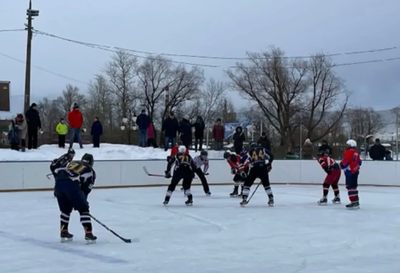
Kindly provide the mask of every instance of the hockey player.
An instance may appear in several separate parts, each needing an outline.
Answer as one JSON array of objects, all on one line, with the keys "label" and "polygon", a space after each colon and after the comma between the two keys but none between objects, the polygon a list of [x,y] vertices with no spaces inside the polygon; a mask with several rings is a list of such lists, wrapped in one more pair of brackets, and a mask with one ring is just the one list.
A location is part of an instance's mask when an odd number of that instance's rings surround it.
[{"label": "hockey player", "polygon": [[351,203],[345,206],[348,209],[359,209],[359,203],[358,188],[357,190],[358,184],[358,179],[360,167],[362,164],[358,151],[356,150],[357,144],[356,140],[351,139],[346,142],[347,148],[342,159],[340,163],[340,167],[344,170],[346,182],[346,187],[348,191],[348,195]]},{"label": "hockey player", "polygon": [[325,179],[323,183],[323,196],[318,202],[319,205],[327,205],[327,197],[329,192],[329,188],[332,187],[335,196],[331,203],[340,204],[339,186],[338,185],[340,179],[341,173],[340,166],[336,163],[334,159],[330,157],[330,151],[328,150],[325,151],[321,150],[318,154],[318,162],[322,168],[327,174]]},{"label": "hockey player", "polygon": [[[197,168],[195,169],[195,173],[199,178],[202,184],[204,192],[208,196],[212,195],[211,194],[207,180],[205,176],[209,174],[207,172],[209,167],[208,152],[206,151],[201,151],[200,155],[195,157],[194,158],[193,160]],[[204,164],[204,168],[202,171],[201,168]]]},{"label": "hockey player", "polygon": [[270,185],[269,177],[269,173],[272,168],[272,164],[274,157],[271,152],[259,146],[254,142],[250,142],[250,148],[247,152],[241,159],[242,164],[237,168],[237,173],[243,174],[243,172],[246,167],[250,167],[250,171],[247,177],[246,177],[243,190],[241,206],[245,206],[248,202],[247,199],[249,195],[251,186],[258,177],[265,188],[264,189],[267,194],[269,199],[268,204],[269,206],[273,206],[274,202],[274,197]]},{"label": "hockey player", "polygon": [[95,182],[96,176],[95,172],[93,169],[94,160],[92,154],[84,154],[80,162],[72,162],[65,168],[59,170],[56,176],[56,185],[55,187],[59,208],[61,212],[60,219],[60,226],[61,230],[60,232],[61,242],[72,241],[73,235],[68,232],[68,230],[70,215],[73,209],[79,211],[81,223],[85,231],[85,240],[89,243],[93,243],[96,241],[97,237],[93,235],[92,230],[91,218],[87,198]]},{"label": "hockey player", "polygon": [[173,175],[165,197],[164,203],[162,204],[166,205],[168,204],[173,193],[179,181],[183,179],[183,183],[184,193],[188,198],[185,204],[191,206],[193,203],[193,197],[190,190],[191,184],[195,174],[194,172],[197,167],[194,162],[191,156],[186,153],[187,150],[185,146],[180,146],[177,154],[172,157],[169,162],[167,168],[165,172],[165,178],[171,178],[171,167],[175,164]]},{"label": "hockey player", "polygon": [[[60,168],[65,168],[73,159],[75,155],[75,152],[73,148],[69,149],[67,153],[58,158],[54,159],[51,163],[50,168],[51,172],[55,178],[57,173]],[[56,198],[55,188],[54,190],[54,195]]]},{"label": "hockey player", "polygon": [[[234,188],[232,193],[230,193],[230,197],[237,197],[242,195],[244,180],[245,182],[245,177],[248,175],[249,169],[248,167],[245,168],[242,174],[237,173],[237,169],[240,165],[240,161],[241,157],[239,155],[231,153],[230,151],[226,151],[223,156],[226,160],[228,164],[231,168],[231,173],[234,175],[233,180],[234,184]],[[241,193],[239,196],[239,186],[241,186]]]}]

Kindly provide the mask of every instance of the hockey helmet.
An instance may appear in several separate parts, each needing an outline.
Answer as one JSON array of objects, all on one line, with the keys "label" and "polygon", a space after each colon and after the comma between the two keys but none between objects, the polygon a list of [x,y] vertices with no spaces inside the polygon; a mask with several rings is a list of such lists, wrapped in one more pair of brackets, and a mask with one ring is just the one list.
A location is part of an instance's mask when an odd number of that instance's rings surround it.
[{"label": "hockey helmet", "polygon": [[68,154],[71,154],[75,155],[75,150],[71,148],[69,149],[68,150]]},{"label": "hockey helmet", "polygon": [[355,140],[351,139],[349,139],[346,143],[347,146],[351,148],[356,148],[357,146],[357,142]]},{"label": "hockey helmet", "polygon": [[186,153],[186,149],[187,150],[185,146],[182,145],[178,147],[178,152],[181,153]]},{"label": "hockey helmet", "polygon": [[85,153],[82,157],[81,160],[81,162],[86,164],[92,167],[93,167],[94,163],[94,159],[92,154]]},{"label": "hockey helmet", "polygon": [[231,153],[229,151],[225,151],[227,152],[224,152],[223,157],[224,159],[228,159],[229,158]]},{"label": "hockey helmet", "polygon": [[204,159],[206,159],[208,156],[208,152],[204,150],[203,149],[200,153],[200,156]]},{"label": "hockey helmet", "polygon": [[325,151],[321,150],[319,150],[318,155],[318,157],[324,156],[325,155]]}]

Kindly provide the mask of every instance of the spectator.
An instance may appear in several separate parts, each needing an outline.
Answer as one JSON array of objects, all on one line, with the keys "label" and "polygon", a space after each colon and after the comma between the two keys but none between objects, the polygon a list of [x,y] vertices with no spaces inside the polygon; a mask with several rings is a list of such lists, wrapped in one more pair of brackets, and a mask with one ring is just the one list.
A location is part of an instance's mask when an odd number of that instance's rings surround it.
[{"label": "spectator", "polygon": [[261,135],[261,136],[258,141],[258,142],[261,146],[269,151],[271,151],[271,148],[270,141],[266,135],[266,134],[264,131]]},{"label": "spectator", "polygon": [[188,149],[189,149],[192,143],[192,125],[189,120],[190,118],[187,114],[181,121],[179,125],[180,131],[180,139],[185,147]]},{"label": "spectator", "polygon": [[103,132],[103,128],[101,122],[100,122],[98,117],[95,117],[94,121],[92,124],[91,129],[91,133],[93,145],[93,148],[100,148],[100,137],[102,136]]},{"label": "spectator", "polygon": [[169,143],[171,142],[171,147],[174,147],[176,142],[176,136],[179,131],[179,124],[176,118],[175,117],[173,112],[170,112],[168,116],[163,122],[162,126],[162,130],[164,133],[164,148],[167,152]]},{"label": "spectator", "polygon": [[11,120],[11,122],[9,126],[8,139],[9,142],[11,147],[11,150],[14,150],[19,151],[19,143],[18,132],[18,128],[15,122],[15,120]]},{"label": "spectator", "polygon": [[41,128],[41,122],[39,114],[37,110],[37,105],[36,103],[32,103],[29,109],[26,111],[25,116],[27,124],[28,136],[28,149],[37,149],[38,141],[38,132]]},{"label": "spectator", "polygon": [[139,146],[142,147],[146,147],[147,145],[147,130],[150,123],[150,117],[146,114],[146,110],[142,109],[141,114],[137,117],[136,122],[139,128]]},{"label": "spectator", "polygon": [[18,129],[18,136],[20,143],[22,152],[25,152],[26,146],[27,125],[27,122],[23,114],[18,114],[16,118],[16,125]]},{"label": "spectator", "polygon": [[393,161],[393,159],[391,155],[391,151],[387,150],[386,149],[385,156],[385,160],[388,161]]},{"label": "spectator", "polygon": [[332,156],[332,150],[327,141],[325,140],[323,140],[321,146],[320,146],[318,151],[321,152],[321,151],[323,152],[327,152],[328,150],[328,155],[331,156]]},{"label": "spectator", "polygon": [[245,137],[243,129],[241,126],[237,126],[239,127],[236,127],[235,132],[233,136],[234,148],[236,154],[239,156],[243,149],[243,142],[245,141]]},{"label": "spectator", "polygon": [[147,146],[150,147],[156,148],[157,146],[155,139],[153,123],[150,123],[147,129]]},{"label": "spectator", "polygon": [[291,147],[289,147],[287,153],[285,155],[284,159],[297,159],[299,158],[294,152],[293,148]]},{"label": "spectator", "polygon": [[221,120],[219,117],[213,127],[212,133],[214,141],[215,149],[215,150],[219,151],[223,149],[223,143],[224,139],[225,129],[221,122]]},{"label": "spectator", "polygon": [[386,148],[380,143],[380,139],[378,137],[375,141],[374,145],[370,148],[369,153],[370,158],[373,160],[378,160],[376,161],[384,160],[385,156]]},{"label": "spectator", "polygon": [[81,128],[83,124],[83,118],[82,114],[79,109],[79,105],[76,103],[73,104],[73,108],[68,114],[68,121],[70,129],[69,144],[69,149],[72,149],[75,137],[76,137],[81,149],[83,148],[81,136]]},{"label": "spectator", "polygon": [[201,152],[202,148],[203,140],[204,136],[205,124],[203,118],[200,116],[198,116],[196,122],[191,126],[194,126],[195,130],[195,152],[197,152],[198,145],[199,143],[199,149]]},{"label": "spectator", "polygon": [[302,152],[302,159],[313,159],[313,145],[310,139],[306,139],[303,145]]},{"label": "spectator", "polygon": [[56,127],[56,131],[58,135],[58,144],[59,148],[65,148],[65,139],[66,135],[68,132],[68,128],[65,122],[64,118],[61,118],[59,123],[58,123]]}]

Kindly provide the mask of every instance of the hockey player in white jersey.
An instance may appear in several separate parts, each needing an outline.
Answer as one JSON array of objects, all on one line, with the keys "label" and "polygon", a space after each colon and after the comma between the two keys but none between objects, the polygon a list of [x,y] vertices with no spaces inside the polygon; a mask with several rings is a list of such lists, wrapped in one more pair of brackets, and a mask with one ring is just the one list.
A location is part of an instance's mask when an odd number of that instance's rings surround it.
[{"label": "hockey player in white jersey", "polygon": [[[211,194],[208,183],[206,177],[209,166],[208,154],[207,151],[201,151],[200,155],[195,157],[193,160],[197,168],[194,171],[200,180],[202,184],[204,191],[207,196],[210,196]],[[202,171],[201,167],[204,166],[204,167]]]}]

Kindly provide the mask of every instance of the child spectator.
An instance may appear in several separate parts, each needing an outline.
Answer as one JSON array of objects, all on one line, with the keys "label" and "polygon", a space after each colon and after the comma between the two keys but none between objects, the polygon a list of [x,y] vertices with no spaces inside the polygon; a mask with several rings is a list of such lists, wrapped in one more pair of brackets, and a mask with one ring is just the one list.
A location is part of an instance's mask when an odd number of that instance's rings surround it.
[{"label": "child spectator", "polygon": [[56,131],[58,135],[58,144],[59,148],[65,148],[65,141],[66,135],[68,132],[68,128],[65,122],[64,118],[61,118],[59,123],[58,123],[56,127]]}]

